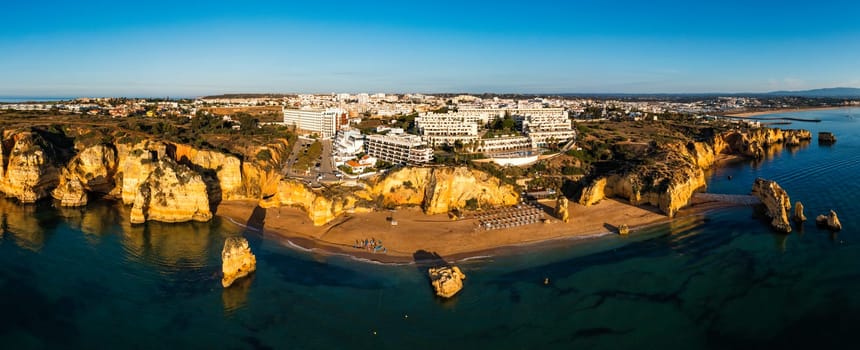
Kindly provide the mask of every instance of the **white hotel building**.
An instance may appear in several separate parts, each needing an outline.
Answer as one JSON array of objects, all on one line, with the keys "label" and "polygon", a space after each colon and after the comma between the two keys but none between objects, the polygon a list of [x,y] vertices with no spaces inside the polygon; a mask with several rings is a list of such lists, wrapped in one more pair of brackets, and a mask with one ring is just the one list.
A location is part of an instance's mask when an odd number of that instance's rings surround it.
[{"label": "white hotel building", "polygon": [[284,109],[283,111],[285,124],[295,126],[298,132],[308,134],[315,134],[324,139],[328,139],[334,137],[341,124],[346,120],[347,112],[339,108],[330,108],[323,110],[301,109]]},{"label": "white hotel building", "polygon": [[479,112],[450,112],[445,114],[435,113],[426,113],[420,116],[415,119],[415,124],[424,141],[428,142],[433,147],[444,145],[452,145],[458,141],[464,144],[468,144],[478,140],[478,130],[496,117],[487,113]]},{"label": "white hotel building", "polygon": [[568,118],[566,112],[562,115],[553,115],[547,114],[529,115],[524,118],[522,122],[522,130],[529,137],[534,148],[545,147],[551,143],[558,143],[565,142],[576,137],[576,133],[572,128],[572,123]]},{"label": "white hotel building", "polygon": [[[562,108],[531,108],[527,109],[466,109],[445,114],[427,113],[415,119],[416,127],[423,140],[434,147],[445,145],[452,145],[458,141],[466,146],[473,145],[474,151],[489,153],[544,147],[552,143],[560,143],[568,141],[576,136],[567,112]],[[511,136],[483,139],[479,139],[479,130],[485,125],[505,116],[509,114],[521,125],[523,133],[527,136]]]},{"label": "white hotel building", "polygon": [[368,155],[393,164],[418,165],[429,163],[432,159],[433,155],[433,150],[425,145],[419,136],[404,134],[387,135],[368,135],[365,142]]}]

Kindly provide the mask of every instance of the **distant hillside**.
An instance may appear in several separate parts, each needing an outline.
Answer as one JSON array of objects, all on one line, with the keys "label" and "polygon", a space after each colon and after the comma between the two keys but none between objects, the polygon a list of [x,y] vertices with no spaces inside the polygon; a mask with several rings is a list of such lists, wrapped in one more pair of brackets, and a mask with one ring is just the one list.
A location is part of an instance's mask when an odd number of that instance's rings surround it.
[{"label": "distant hillside", "polygon": [[777,91],[768,93],[768,95],[779,96],[789,96],[812,97],[860,97],[860,88],[836,87],[838,88],[829,88],[798,91]]}]

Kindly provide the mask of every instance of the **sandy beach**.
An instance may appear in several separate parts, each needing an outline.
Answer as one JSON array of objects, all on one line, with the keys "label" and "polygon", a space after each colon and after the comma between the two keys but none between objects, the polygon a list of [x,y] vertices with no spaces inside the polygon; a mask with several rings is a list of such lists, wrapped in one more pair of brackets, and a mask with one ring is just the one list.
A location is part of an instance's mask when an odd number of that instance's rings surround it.
[{"label": "sandy beach", "polygon": [[820,107],[798,108],[776,109],[748,112],[738,113],[726,114],[726,116],[733,117],[751,117],[778,113],[797,112],[804,111],[827,110],[846,108],[846,106],[838,106],[834,107]]},{"label": "sandy beach", "polygon": [[[435,253],[448,260],[454,260],[471,256],[492,255],[499,249],[561,239],[594,237],[609,233],[614,234],[617,225],[626,224],[631,228],[631,234],[635,236],[637,230],[647,226],[669,222],[673,220],[650,207],[637,207],[616,199],[607,199],[588,207],[571,202],[569,206],[570,222],[564,223],[551,216],[553,200],[544,201],[540,204],[549,223],[538,223],[506,229],[484,230],[479,228],[478,221],[470,215],[458,220],[451,220],[446,214],[426,215],[418,208],[407,208],[390,211],[348,214],[334,220],[327,225],[316,227],[299,208],[286,207],[265,209],[258,207],[256,201],[225,201],[218,206],[217,215],[228,218],[235,223],[259,229],[266,238],[289,240],[292,244],[324,254],[345,254],[365,259],[388,263],[412,262],[416,253],[420,251]],[[698,203],[694,202],[676,215],[676,219],[699,214],[704,211],[726,206],[722,203]],[[355,242],[371,238],[382,241],[387,250],[387,254],[375,253],[353,247]],[[391,218],[397,221],[397,225],[391,225]]]}]

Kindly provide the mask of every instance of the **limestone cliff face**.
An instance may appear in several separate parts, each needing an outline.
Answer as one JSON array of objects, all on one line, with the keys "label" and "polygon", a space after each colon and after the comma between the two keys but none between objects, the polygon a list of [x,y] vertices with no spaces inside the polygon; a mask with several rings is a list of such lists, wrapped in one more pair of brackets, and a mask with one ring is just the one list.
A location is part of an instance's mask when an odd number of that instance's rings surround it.
[{"label": "limestone cliff face", "polygon": [[766,208],[766,215],[772,219],[771,226],[778,231],[787,233],[791,232],[791,228],[789,220],[789,215],[791,208],[790,198],[786,192],[774,181],[766,180],[761,178],[757,178],[754,183],[752,189],[752,194],[761,200]]},{"label": "limestone cliff face", "polygon": [[457,168],[435,168],[425,191],[425,200],[423,206],[425,213],[430,214],[446,213],[452,209],[466,207],[467,201],[476,200],[478,207],[485,207],[508,206],[517,204],[519,199],[517,193],[511,185],[502,184],[499,179],[491,176],[487,173],[462,167]]},{"label": "limestone cliff face", "polygon": [[[300,182],[292,180],[284,180],[280,182],[277,197],[277,204],[288,206],[296,206],[301,208],[307,213],[313,224],[317,226],[324,225],[342,214],[347,210],[355,209],[356,203],[356,198],[349,195],[324,194],[320,192],[316,192]],[[266,205],[265,202],[260,205],[266,207],[275,206],[271,204]]]},{"label": "limestone cliff face", "polygon": [[629,200],[632,205],[648,204],[659,208],[662,212],[671,217],[681,208],[689,204],[692,194],[706,188],[704,170],[713,166],[720,154],[736,154],[758,159],[764,157],[769,149],[781,144],[798,143],[811,139],[811,134],[805,130],[787,130],[762,128],[746,131],[730,131],[716,136],[707,142],[672,143],[661,146],[651,158],[652,162],[637,165],[620,172],[592,179],[583,189],[578,202],[583,205],[592,205],[607,197],[617,197]]},{"label": "limestone cliff face", "polygon": [[423,205],[428,185],[433,172],[432,168],[405,168],[388,174],[383,180],[378,180],[373,185],[372,190],[367,196],[369,201],[375,199],[374,197],[380,197],[382,206],[390,206]]},{"label": "limestone cliff face", "polygon": [[13,197],[24,203],[33,203],[40,199],[47,197],[52,189],[59,184],[59,170],[48,151],[50,145],[36,133],[24,131],[13,134],[2,142],[0,152],[3,156],[2,162],[4,166],[0,178],[0,191],[8,197]]},{"label": "limestone cliff face", "polygon": [[466,207],[468,201],[473,201],[479,207],[491,207],[515,205],[520,198],[513,186],[503,183],[498,179],[484,172],[463,167],[448,168],[403,168],[375,181],[368,199],[380,198],[383,206],[421,205],[426,214],[446,213],[453,209]]},{"label": "limestone cliff face", "polygon": [[132,207],[130,219],[132,223],[142,223],[148,220],[152,220],[164,222],[207,221],[212,218],[206,185],[200,175],[185,166],[178,164],[170,158],[161,158],[155,164],[150,174],[139,187]]},{"label": "limestone cliff face", "polygon": [[118,159],[118,167],[115,178],[117,186],[113,193],[122,200],[123,203],[127,205],[133,204],[139,192],[139,188],[149,176],[153,169],[158,156],[156,143],[147,140],[134,144],[116,144]]},{"label": "limestone cliff face", "polygon": [[244,199],[244,193],[242,163],[239,158],[235,156],[208,150],[199,150],[190,146],[181,144],[169,144],[172,146],[168,150],[169,156],[181,164],[190,164],[212,173],[218,183],[218,189],[223,200],[240,199]]},{"label": "limestone cliff face", "polygon": [[803,141],[811,140],[811,133],[807,130],[789,130],[765,128],[744,131],[731,131],[717,136],[714,141],[715,146],[719,145],[721,147],[715,147],[716,154],[738,154],[757,159],[763,158],[766,154],[766,148],[779,144],[792,145],[796,145]]},{"label": "limestone cliff face", "polygon": [[700,164],[713,165],[713,155],[709,152],[710,148],[694,145],[670,144],[660,151],[653,164],[643,164],[623,173],[597,178],[584,188],[580,197],[579,203],[586,206],[594,204],[607,197],[618,197],[629,200],[632,205],[648,204],[659,208],[662,212],[671,217],[681,208],[688,204],[693,193],[706,187],[704,173]]},{"label": "limestone cliff face", "polygon": [[256,267],[256,257],[251,251],[247,239],[240,237],[229,237],[225,242],[222,252],[222,270],[223,274],[222,281],[222,286],[226,288],[232,285],[237,279],[242,278],[255,271]]},{"label": "limestone cliff face", "polygon": [[100,144],[85,148],[74,157],[62,170],[57,188],[52,192],[52,196],[60,201],[62,206],[82,206],[87,204],[87,192],[106,194],[113,190],[117,165],[117,151],[110,145]]},{"label": "limestone cliff face", "polygon": [[402,168],[383,177],[376,178],[358,188],[353,188],[346,192],[339,192],[329,189],[312,189],[300,182],[293,180],[280,180],[276,196],[266,197],[259,203],[263,207],[272,207],[280,205],[301,207],[316,226],[323,225],[349,211],[371,210],[375,205],[380,204],[384,207],[421,206],[427,214],[446,213],[456,208],[464,208],[472,199],[478,207],[490,207],[514,205],[518,202],[518,195],[514,188],[483,172],[464,168]]}]

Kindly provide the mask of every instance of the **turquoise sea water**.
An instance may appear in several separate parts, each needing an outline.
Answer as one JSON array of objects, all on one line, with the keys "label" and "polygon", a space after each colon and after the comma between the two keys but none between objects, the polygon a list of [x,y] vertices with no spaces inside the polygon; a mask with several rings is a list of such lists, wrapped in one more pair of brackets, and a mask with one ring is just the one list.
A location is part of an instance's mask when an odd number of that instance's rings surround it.
[{"label": "turquoise sea water", "polygon": [[[846,228],[836,235],[807,223],[789,235],[776,234],[749,207],[732,208],[680,219],[641,231],[628,238],[609,236],[585,242],[549,245],[503,256],[481,258],[459,263],[467,276],[465,289],[450,302],[434,298],[425,271],[413,265],[382,265],[305,252],[218,218],[211,222],[172,225],[153,223],[131,227],[126,209],[99,202],[83,210],[53,208],[50,202],[26,207],[0,200],[0,312],[0,343],[4,349],[55,348],[95,348],[414,349],[654,348],[671,349],[728,348],[831,348],[842,345],[853,348],[860,314],[860,240],[858,234],[860,147],[860,108],[796,113],[792,116],[823,118],[823,123],[796,123],[790,127],[834,131],[839,139],[834,146],[810,145],[778,153],[761,162],[732,164],[709,175],[710,192],[746,194],[757,176],[778,180],[794,200],[802,200],[809,218],[833,208]],[[225,291],[220,285],[220,252],[225,236],[246,235],[258,257],[258,270],[251,279]]]}]

